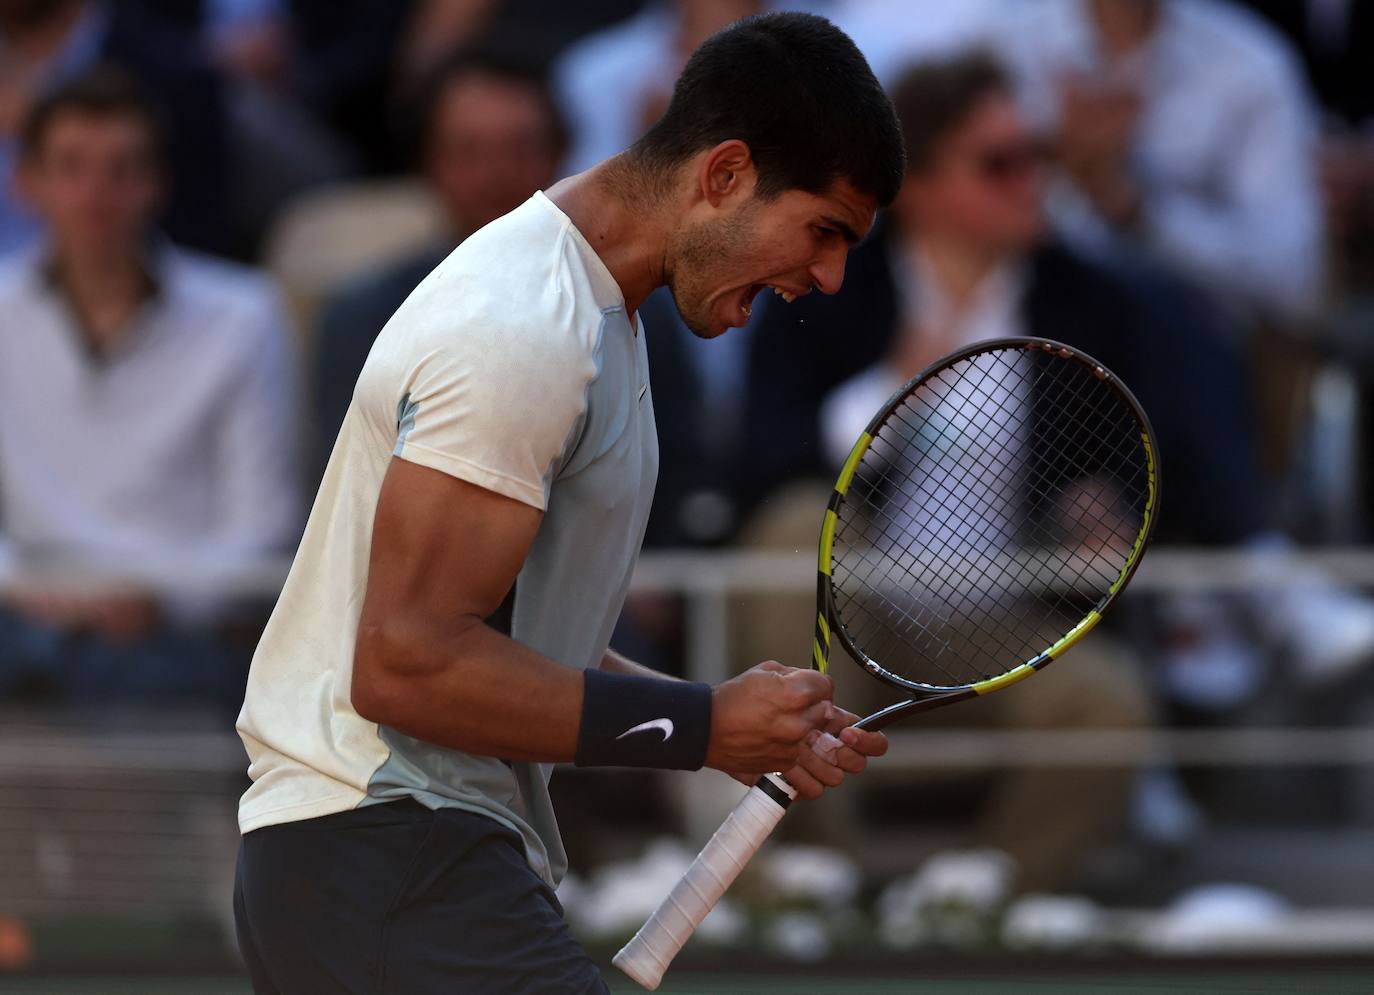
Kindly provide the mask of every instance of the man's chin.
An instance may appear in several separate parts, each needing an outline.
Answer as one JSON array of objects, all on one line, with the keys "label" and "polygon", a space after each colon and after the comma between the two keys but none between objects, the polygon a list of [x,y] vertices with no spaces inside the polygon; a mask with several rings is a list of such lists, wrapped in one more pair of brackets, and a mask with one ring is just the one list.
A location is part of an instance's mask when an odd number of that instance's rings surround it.
[{"label": "man's chin", "polygon": [[731,326],[712,317],[701,318],[701,316],[681,314],[682,322],[694,336],[704,339],[712,339],[721,335],[728,331]]}]

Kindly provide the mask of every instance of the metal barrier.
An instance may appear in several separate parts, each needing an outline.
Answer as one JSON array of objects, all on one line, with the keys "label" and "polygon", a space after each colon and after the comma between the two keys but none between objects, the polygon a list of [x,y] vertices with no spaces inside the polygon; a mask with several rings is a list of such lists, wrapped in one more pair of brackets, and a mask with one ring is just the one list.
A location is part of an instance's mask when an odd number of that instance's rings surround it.
[{"label": "metal barrier", "polygon": [[[133,723],[51,721],[22,713],[0,714],[0,887],[12,900],[12,911],[45,914],[74,909],[135,910],[146,893],[148,907],[222,909],[233,845],[233,798],[247,762],[226,718],[176,725],[174,717],[155,716]],[[1254,728],[1213,731],[1088,732],[926,731],[919,728],[893,731],[891,753],[876,770],[885,776],[935,768],[1176,764],[1225,767],[1374,766],[1374,731],[1360,728]],[[809,595],[815,588],[815,563],[811,553],[728,552],[652,552],[642,557],[632,589],[683,596],[686,607],[688,670],[692,678],[715,682],[730,676],[731,601],[738,596],[771,592]],[[1146,559],[1132,591],[1226,589],[1275,582],[1258,578],[1249,554],[1158,548]],[[691,838],[704,839],[739,788],[722,777],[674,778],[685,792]],[[1374,549],[1307,552],[1294,561],[1347,584],[1374,587]],[[285,575],[285,563],[270,563],[240,575],[213,578],[215,589],[271,596]],[[178,580],[182,590],[197,586],[196,577]]]}]

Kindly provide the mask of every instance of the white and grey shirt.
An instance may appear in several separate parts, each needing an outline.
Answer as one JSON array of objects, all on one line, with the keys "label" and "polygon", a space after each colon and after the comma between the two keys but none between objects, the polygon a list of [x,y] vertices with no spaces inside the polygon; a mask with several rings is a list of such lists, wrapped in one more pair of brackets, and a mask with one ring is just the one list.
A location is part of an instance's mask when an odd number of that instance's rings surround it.
[{"label": "white and grey shirt", "polygon": [[252,784],[239,806],[242,832],[408,796],[432,808],[451,806],[489,817],[521,834],[531,867],[553,885],[567,866],[547,788],[553,765],[507,761],[440,747],[359,717],[350,700],[354,645],[367,578],[373,521],[384,474],[393,456],[432,468],[543,510],[544,518],[515,586],[511,637],[570,668],[597,667],[607,648],[639,550],[656,480],[658,457],[644,338],[608,269],[572,223],[543,193],[469,237],[414,291],[381,332],[360,377],[287,583],[255,656],[238,728],[249,753]]}]

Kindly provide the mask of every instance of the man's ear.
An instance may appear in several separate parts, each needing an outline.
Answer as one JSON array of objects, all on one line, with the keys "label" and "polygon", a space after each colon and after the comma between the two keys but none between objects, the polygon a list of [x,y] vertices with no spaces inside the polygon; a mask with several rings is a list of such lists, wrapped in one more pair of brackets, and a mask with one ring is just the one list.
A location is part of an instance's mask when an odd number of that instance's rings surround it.
[{"label": "man's ear", "polygon": [[699,194],[715,208],[719,208],[731,201],[751,196],[757,181],[756,169],[748,145],[741,140],[731,139],[717,145],[702,157],[698,171]]}]

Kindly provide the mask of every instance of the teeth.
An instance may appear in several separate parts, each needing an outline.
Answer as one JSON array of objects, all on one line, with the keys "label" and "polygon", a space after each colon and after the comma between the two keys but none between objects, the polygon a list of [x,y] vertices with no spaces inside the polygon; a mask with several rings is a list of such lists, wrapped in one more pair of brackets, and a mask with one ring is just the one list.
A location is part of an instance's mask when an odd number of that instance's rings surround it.
[{"label": "teeth", "polygon": [[790,303],[794,302],[797,298],[797,295],[776,286],[772,286],[771,288],[776,295],[782,298],[785,302]]},{"label": "teeth", "polygon": [[741,305],[741,310],[746,318],[752,315],[751,305],[747,303]]}]

